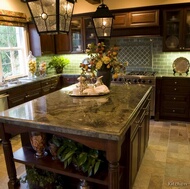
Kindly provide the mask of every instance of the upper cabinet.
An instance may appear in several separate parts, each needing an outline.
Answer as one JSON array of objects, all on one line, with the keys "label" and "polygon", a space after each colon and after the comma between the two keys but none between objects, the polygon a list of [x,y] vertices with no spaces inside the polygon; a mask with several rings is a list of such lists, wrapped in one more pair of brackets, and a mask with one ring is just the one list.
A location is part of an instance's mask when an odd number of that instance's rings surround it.
[{"label": "upper cabinet", "polygon": [[75,52],[78,53],[76,52],[80,53],[83,52],[83,37],[82,33],[83,29],[83,25],[82,18],[76,18],[78,17],[74,18],[73,18],[71,22],[70,32],[71,34],[71,52]]},{"label": "upper cabinet", "polygon": [[45,35],[39,35],[37,32],[35,25],[32,23],[30,23],[28,27],[29,28],[29,32],[30,48],[34,56],[40,56],[50,54],[57,54],[66,53],[70,52],[70,35],[68,34],[49,35],[43,34]]},{"label": "upper cabinet", "polygon": [[140,27],[146,27],[155,26],[159,26],[159,10],[149,10],[145,11],[136,11],[124,13],[119,13],[115,14],[115,18],[113,22],[113,28],[123,28]]},{"label": "upper cabinet", "polygon": [[114,14],[115,18],[113,22],[113,30],[112,35],[113,37],[122,36],[149,35],[160,35],[159,10],[157,9],[153,10],[133,11],[121,13],[116,13]]},{"label": "upper cabinet", "polygon": [[164,10],[163,13],[163,24],[164,22],[163,29],[163,51],[189,51],[190,49],[190,8],[179,8],[181,9]]},{"label": "upper cabinet", "polygon": [[93,25],[92,21],[90,17],[73,17],[72,21],[71,22],[71,31],[70,29],[71,37],[71,52],[74,53],[81,53],[85,52],[86,49],[88,44],[93,43],[97,43],[97,37],[96,39],[95,29]]},{"label": "upper cabinet", "polygon": [[129,20],[128,25],[129,23],[129,27],[146,27],[155,26],[159,26],[159,10],[149,10],[145,11],[141,11],[129,12],[128,14]]}]

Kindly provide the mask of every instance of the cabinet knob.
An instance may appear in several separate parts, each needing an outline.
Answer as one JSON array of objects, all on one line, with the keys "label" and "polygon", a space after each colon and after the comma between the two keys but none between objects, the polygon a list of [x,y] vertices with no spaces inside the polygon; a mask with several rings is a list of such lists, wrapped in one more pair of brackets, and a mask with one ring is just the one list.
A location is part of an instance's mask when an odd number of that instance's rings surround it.
[{"label": "cabinet knob", "polygon": [[174,83],[175,84],[177,84],[176,80]]},{"label": "cabinet knob", "polygon": [[175,96],[173,99],[176,100]]},{"label": "cabinet knob", "polygon": [[173,113],[175,113],[175,110],[172,110]]},{"label": "cabinet knob", "polygon": [[174,88],[175,92],[177,89],[178,88]]}]

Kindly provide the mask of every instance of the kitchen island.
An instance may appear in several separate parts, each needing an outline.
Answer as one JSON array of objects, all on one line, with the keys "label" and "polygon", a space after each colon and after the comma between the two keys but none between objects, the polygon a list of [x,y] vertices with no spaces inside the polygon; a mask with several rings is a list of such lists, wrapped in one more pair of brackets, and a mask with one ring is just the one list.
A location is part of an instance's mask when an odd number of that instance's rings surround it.
[{"label": "kitchen island", "polygon": [[[64,88],[60,90],[28,102],[0,113],[0,130],[6,163],[9,180],[8,185],[9,189],[15,189],[19,188],[19,181],[17,177],[15,166],[15,162],[23,163],[28,166],[32,166],[65,175],[72,179],[85,179],[97,188],[108,189],[121,189],[132,188],[133,183],[137,173],[145,150],[148,143],[149,129],[151,87],[142,85],[111,85],[110,93],[104,96],[92,97],[72,97],[68,95],[68,90]],[[49,155],[40,159],[36,159],[30,145],[28,132],[37,131],[62,136],[73,140],[94,149],[105,151],[107,160],[109,163],[108,170],[105,170],[106,176],[100,178],[94,177],[90,177],[66,170],[65,170],[62,162],[53,161]],[[10,138],[10,134],[21,134],[22,148],[13,153]],[[101,173],[96,173],[100,175]]]}]

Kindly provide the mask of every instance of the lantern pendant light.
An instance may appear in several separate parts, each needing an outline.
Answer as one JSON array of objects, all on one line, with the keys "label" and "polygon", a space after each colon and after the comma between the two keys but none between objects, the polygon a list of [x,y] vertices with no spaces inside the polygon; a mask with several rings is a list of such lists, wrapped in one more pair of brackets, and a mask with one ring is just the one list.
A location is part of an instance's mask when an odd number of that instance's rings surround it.
[{"label": "lantern pendant light", "polygon": [[107,38],[111,36],[111,34],[113,22],[114,17],[107,6],[107,5],[104,4],[102,0],[102,4],[99,5],[96,11],[92,17],[93,23],[95,28],[96,34],[98,38]]},{"label": "lantern pendant light", "polygon": [[39,34],[50,34],[67,33],[69,32],[70,26],[71,21],[74,7],[74,2],[75,4],[76,0],[26,0],[28,7]]}]

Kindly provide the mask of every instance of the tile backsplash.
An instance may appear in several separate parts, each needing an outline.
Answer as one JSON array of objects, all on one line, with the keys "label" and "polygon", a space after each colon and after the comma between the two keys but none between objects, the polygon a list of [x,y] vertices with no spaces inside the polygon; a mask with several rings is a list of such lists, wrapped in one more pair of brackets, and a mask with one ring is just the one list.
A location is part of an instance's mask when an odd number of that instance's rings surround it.
[{"label": "tile backsplash", "polygon": [[[132,37],[128,38],[112,38],[108,41],[106,41],[106,44],[113,45],[117,45],[121,47],[120,53],[118,57],[121,62],[129,61],[129,65],[127,69],[128,73],[130,71],[136,70],[151,71],[156,71],[159,73],[169,74],[173,73],[172,66],[173,63],[176,58],[183,57],[187,58],[190,62],[190,52],[162,52],[162,37]],[[83,53],[85,54],[65,54],[63,55],[64,57],[69,59],[70,60],[70,64],[64,69],[64,73],[67,74],[80,74],[81,72],[80,68],[79,67],[80,63],[87,57],[87,54]],[[36,58],[39,61],[45,60],[48,63],[51,57],[52,56],[44,56]]]}]

